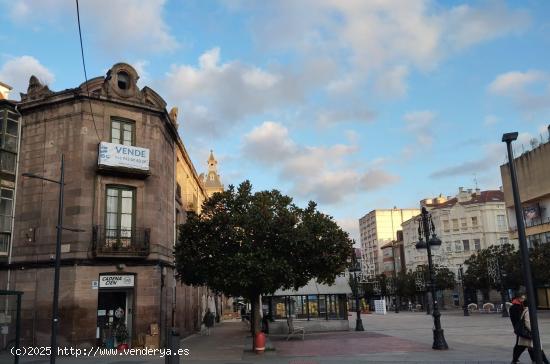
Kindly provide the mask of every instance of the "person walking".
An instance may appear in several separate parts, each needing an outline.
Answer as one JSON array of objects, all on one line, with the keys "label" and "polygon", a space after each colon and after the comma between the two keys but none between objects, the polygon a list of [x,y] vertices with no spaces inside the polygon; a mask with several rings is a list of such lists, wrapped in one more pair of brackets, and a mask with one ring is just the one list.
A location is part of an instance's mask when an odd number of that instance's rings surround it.
[{"label": "person walking", "polygon": [[205,314],[203,319],[203,323],[205,326],[205,333],[206,335],[210,335],[210,329],[214,324],[214,315],[210,310],[208,307],[207,310]]},{"label": "person walking", "polygon": [[[512,301],[512,305],[509,312],[516,336],[516,343],[513,350],[513,357],[512,364],[519,363],[519,358],[526,348],[533,363],[535,360],[532,338],[530,333],[531,329],[528,305],[524,295],[520,296],[516,296]],[[550,364],[543,350],[542,353],[543,364]]]}]

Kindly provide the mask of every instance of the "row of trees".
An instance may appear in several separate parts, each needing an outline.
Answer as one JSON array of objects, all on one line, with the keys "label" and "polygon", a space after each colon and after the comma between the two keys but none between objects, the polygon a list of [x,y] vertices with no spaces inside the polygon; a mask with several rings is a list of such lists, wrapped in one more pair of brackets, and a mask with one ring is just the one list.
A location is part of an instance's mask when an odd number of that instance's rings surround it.
[{"label": "row of trees", "polygon": [[[521,260],[519,251],[512,244],[505,244],[501,246],[492,246],[473,254],[465,263],[468,269],[465,273],[464,281],[467,287],[483,290],[492,289],[500,289],[500,276],[505,289],[512,289],[516,290],[523,285],[523,279],[521,267]],[[531,248],[529,253],[533,278],[535,285],[542,285],[550,282],[550,271],[548,268],[548,262],[550,262],[550,244],[542,244]],[[495,280],[488,273],[488,268],[496,260],[502,274]]]},{"label": "row of trees", "polygon": [[[523,279],[521,267],[521,260],[519,251],[511,244],[506,244],[499,246],[492,246],[475,253],[465,261],[464,283],[467,288],[485,291],[492,289],[501,290],[501,285],[500,279],[502,279],[502,288],[517,290],[523,285]],[[412,271],[399,273],[395,278],[382,275],[375,277],[372,283],[364,284],[364,290],[365,296],[370,297],[374,295],[396,295],[406,298],[413,298],[420,292],[425,290],[419,282],[419,274],[424,275],[420,278],[425,282],[429,281],[426,265],[418,267],[421,273]],[[533,278],[536,286],[550,283],[550,270],[548,266],[550,259],[550,244],[541,244],[530,249],[530,256]],[[436,290],[453,289],[458,281],[455,273],[446,267],[438,266],[434,267]],[[496,265],[497,270],[491,275],[490,267]]]},{"label": "row of trees", "polygon": [[[428,270],[427,266],[421,265],[417,271],[406,271],[399,272],[396,277],[388,277],[385,275],[377,275],[372,282],[364,284],[364,292],[366,297],[371,297],[376,295],[387,296],[396,295],[405,298],[412,299],[421,292],[425,292],[427,289],[426,283],[429,282]],[[453,288],[455,284],[455,274],[446,267],[440,266],[434,266],[434,277],[437,290],[443,290]]]}]

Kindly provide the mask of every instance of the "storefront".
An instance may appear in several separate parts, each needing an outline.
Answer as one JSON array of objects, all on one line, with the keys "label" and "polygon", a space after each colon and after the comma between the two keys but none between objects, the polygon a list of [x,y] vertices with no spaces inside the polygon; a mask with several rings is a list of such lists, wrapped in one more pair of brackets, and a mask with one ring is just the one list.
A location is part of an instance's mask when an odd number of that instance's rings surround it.
[{"label": "storefront", "polygon": [[[104,273],[99,275],[98,289],[97,324],[96,332],[97,346],[112,348],[119,344],[132,342],[132,328],[134,309],[134,296],[135,274]],[[123,340],[124,332],[125,330],[128,336]]]}]

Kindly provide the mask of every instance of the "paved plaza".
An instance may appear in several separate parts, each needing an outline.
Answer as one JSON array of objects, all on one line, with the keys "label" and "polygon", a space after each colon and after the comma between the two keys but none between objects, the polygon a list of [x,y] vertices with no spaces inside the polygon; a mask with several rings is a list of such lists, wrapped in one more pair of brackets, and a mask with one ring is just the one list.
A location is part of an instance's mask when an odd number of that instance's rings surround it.
[{"label": "paved plaza", "polygon": [[[386,315],[363,314],[364,333],[355,331],[306,334],[304,342],[297,337],[287,342],[283,336],[269,335],[269,350],[262,355],[257,355],[251,351],[251,341],[245,325],[240,322],[226,322],[215,327],[209,336],[193,335],[182,340],[181,347],[189,349],[190,355],[180,358],[180,363],[215,364],[248,364],[257,363],[272,364],[276,363],[287,364],[380,363],[510,363],[514,340],[509,318],[502,318],[500,314],[473,314],[468,317],[462,316],[462,311],[442,311],[442,323],[450,350],[444,351],[431,350],[432,340],[432,317],[421,312],[402,312],[398,314],[391,312]],[[156,356],[142,357],[115,356],[98,358],[59,358],[58,363],[87,362],[101,364],[116,363],[120,364],[139,363],[164,363],[165,359]],[[550,347],[550,312],[539,313],[543,347]],[[39,364],[48,362],[48,358],[22,358],[21,363]],[[9,356],[3,355],[1,363],[11,362]],[[355,326],[355,317],[350,315],[350,328]],[[523,362],[529,364],[528,355],[524,352]]]}]

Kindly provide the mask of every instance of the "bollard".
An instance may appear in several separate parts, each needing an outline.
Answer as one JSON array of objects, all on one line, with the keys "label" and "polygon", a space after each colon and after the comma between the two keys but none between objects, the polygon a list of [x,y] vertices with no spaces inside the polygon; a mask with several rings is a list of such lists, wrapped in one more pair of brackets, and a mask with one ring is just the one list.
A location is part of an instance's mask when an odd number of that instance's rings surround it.
[{"label": "bollard", "polygon": [[172,328],[168,337],[167,344],[167,349],[169,349],[173,355],[169,355],[165,356],[165,364],[179,364],[180,358],[177,354],[180,348],[180,337],[179,332],[176,328]]}]

